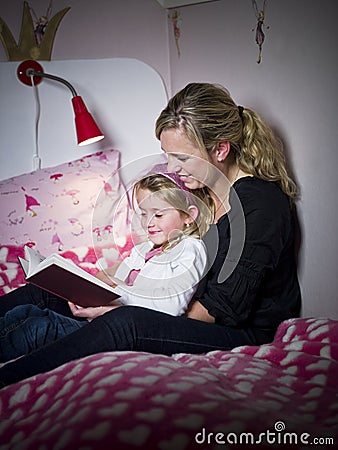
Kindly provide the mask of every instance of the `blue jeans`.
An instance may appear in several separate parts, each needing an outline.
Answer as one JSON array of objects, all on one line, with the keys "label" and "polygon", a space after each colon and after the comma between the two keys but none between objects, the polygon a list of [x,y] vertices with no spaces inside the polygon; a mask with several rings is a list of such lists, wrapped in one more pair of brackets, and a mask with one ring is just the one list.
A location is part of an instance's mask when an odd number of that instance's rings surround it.
[{"label": "blue jeans", "polygon": [[199,321],[181,316],[176,317],[160,312],[136,306],[122,306],[98,317],[76,331],[20,358],[3,366],[0,370],[0,388],[37,374],[49,371],[61,365],[73,360],[102,352],[117,351],[143,351],[158,354],[171,355],[175,353],[185,353],[200,354],[215,350],[228,350],[241,345],[256,345],[271,342],[273,335],[263,333],[259,335],[251,330],[233,328]]},{"label": "blue jeans", "polygon": [[77,320],[74,318],[67,317],[48,309],[42,309],[34,305],[19,305],[8,311],[4,316],[0,318],[0,362],[6,362],[10,360],[26,354],[73,332],[86,324],[86,322]]}]

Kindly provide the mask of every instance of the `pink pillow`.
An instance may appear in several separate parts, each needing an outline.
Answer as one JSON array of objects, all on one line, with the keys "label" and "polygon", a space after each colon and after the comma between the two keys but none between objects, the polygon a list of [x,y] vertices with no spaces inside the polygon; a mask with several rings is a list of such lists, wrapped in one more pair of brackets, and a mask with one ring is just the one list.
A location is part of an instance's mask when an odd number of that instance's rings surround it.
[{"label": "pink pillow", "polygon": [[[14,177],[0,182],[0,242],[2,246],[20,246],[28,244],[44,255],[84,246],[105,246],[112,242],[111,226],[113,222],[112,216],[117,217],[118,227],[123,229],[125,235],[125,225],[128,219],[128,210],[118,171],[119,167],[120,153],[115,150],[106,150],[66,163],[53,167],[39,170],[26,174]],[[102,213],[95,213],[100,220],[95,220],[92,224],[94,208]],[[114,213],[116,206],[119,206],[119,214]]]}]

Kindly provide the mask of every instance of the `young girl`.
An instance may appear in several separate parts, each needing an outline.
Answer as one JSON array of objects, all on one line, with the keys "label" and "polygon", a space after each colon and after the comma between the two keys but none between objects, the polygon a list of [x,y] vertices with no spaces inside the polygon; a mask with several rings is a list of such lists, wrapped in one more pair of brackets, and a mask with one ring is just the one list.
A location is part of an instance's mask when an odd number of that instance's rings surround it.
[{"label": "young girl", "polygon": [[[134,210],[140,215],[142,228],[147,232],[148,239],[133,248],[130,255],[112,270],[99,274],[100,278],[114,286],[121,297],[119,302],[115,301],[109,306],[133,305],[154,309],[175,316],[184,314],[202,276],[206,267],[206,252],[203,242],[199,239],[205,234],[212,219],[212,207],[210,199],[208,205],[187,190],[177,175],[168,173],[147,176],[136,182],[133,188]],[[49,309],[42,309],[34,305],[22,305],[10,310],[0,320],[0,362],[4,362],[29,352],[70,333],[87,324],[87,320],[80,320],[57,313]],[[71,310],[80,310],[78,306],[70,304]],[[208,195],[204,198],[208,202]],[[110,277],[114,272],[114,278]]]}]

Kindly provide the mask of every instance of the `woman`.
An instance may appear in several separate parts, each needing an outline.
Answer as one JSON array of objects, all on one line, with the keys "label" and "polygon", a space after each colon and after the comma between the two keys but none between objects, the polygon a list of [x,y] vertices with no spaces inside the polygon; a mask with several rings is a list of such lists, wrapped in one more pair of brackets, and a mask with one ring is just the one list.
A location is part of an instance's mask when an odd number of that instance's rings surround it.
[{"label": "woman", "polygon": [[116,350],[136,350],[169,355],[180,352],[203,353],[214,350],[228,350],[240,345],[257,345],[270,342],[281,320],[299,315],[300,294],[294,257],[294,238],[292,204],[296,194],[296,186],[287,173],[279,143],[271,131],[253,111],[237,106],[223,87],[205,83],[193,83],[188,85],[171,99],[156,121],[156,134],[168,159],[168,171],[176,173],[188,188],[195,189],[207,184],[215,204],[214,225],[209,232],[218,238],[216,247],[214,239],[206,240],[212,264],[185,317],[176,317],[141,307],[121,306],[102,315],[100,308],[72,309],[74,316],[95,318],[85,327],[0,369],[0,380],[4,386],[38,373],[48,371],[71,360],[100,352]]}]

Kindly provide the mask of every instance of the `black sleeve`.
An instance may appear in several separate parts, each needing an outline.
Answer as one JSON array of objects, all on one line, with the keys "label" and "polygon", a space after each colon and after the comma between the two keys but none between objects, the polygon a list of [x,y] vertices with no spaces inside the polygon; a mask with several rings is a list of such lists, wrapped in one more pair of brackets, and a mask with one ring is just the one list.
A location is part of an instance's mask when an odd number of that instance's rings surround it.
[{"label": "black sleeve", "polygon": [[[217,225],[218,235],[218,248],[215,258],[207,275],[203,294],[199,300],[207,309],[209,313],[215,318],[217,323],[229,326],[242,326],[251,314],[257,300],[262,294],[266,277],[276,269],[280,257],[290,232],[290,210],[287,198],[275,184],[255,179],[250,182],[245,181],[237,187],[237,197],[243,209],[232,207],[228,215],[223,217]],[[243,221],[245,226],[244,239],[236,237],[236,232]],[[234,259],[229,250],[233,239],[239,260]]]}]

